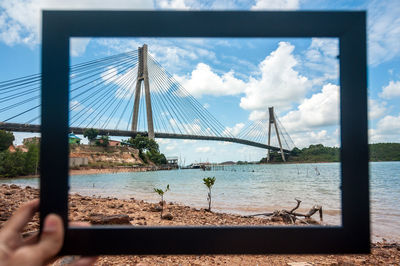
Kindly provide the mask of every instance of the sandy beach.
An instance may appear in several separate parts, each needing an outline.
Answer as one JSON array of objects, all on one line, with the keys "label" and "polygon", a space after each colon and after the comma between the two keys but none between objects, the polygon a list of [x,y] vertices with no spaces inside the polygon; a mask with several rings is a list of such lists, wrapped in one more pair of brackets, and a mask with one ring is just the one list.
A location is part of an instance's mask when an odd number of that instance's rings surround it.
[{"label": "sandy beach", "polygon": [[[94,224],[129,224],[133,226],[182,225],[281,225],[282,222],[261,218],[248,218],[237,215],[207,212],[203,209],[197,209],[172,203],[166,203],[164,213],[168,215],[170,219],[160,219],[159,204],[155,204],[133,199],[125,200],[114,198],[107,198],[89,197],[75,194],[70,196],[70,221],[85,221]],[[219,255],[197,256],[101,256],[96,265],[217,265],[221,264],[230,265],[361,265],[400,265],[400,243],[377,242],[372,244],[372,253],[368,255]],[[22,203],[38,197],[38,190],[30,187],[22,188],[15,185],[0,185],[0,227]],[[37,214],[24,230],[25,233],[37,231],[38,227],[38,218]]]}]

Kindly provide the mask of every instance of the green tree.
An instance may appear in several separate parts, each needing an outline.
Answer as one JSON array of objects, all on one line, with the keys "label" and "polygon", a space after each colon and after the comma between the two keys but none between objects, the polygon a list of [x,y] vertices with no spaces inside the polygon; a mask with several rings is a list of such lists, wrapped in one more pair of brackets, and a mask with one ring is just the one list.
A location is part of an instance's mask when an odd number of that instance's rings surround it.
[{"label": "green tree", "polygon": [[25,155],[24,174],[37,174],[38,166],[39,168],[39,145],[35,143],[29,143],[28,146],[28,151]]},{"label": "green tree", "polygon": [[151,160],[153,162],[158,165],[162,164],[166,164],[167,162],[166,158],[164,154],[160,153],[158,143],[153,139],[149,139],[148,137],[137,134],[134,138],[130,138],[127,142],[133,146],[135,148],[139,150],[139,157],[145,162],[147,162],[147,158]]},{"label": "green tree", "polygon": [[299,155],[301,152],[301,150],[296,147],[294,147],[291,152],[291,155],[294,156],[299,156]]},{"label": "green tree", "polygon": [[153,162],[158,165],[166,164],[167,162],[165,155],[156,151],[152,150],[146,152],[147,157]]},{"label": "green tree", "polygon": [[0,176],[3,177],[11,177],[20,176],[25,174],[24,170],[25,168],[25,153],[20,150],[15,151],[17,152],[12,152],[6,151],[0,152]]},{"label": "green tree", "polygon": [[99,134],[99,131],[96,129],[91,128],[89,129],[85,129],[84,132],[84,137],[88,138],[88,139],[91,145],[93,142]]},{"label": "green tree", "polygon": [[160,217],[162,220],[163,215],[164,201],[163,196],[164,198],[164,194],[171,188],[169,188],[169,184],[168,184],[165,190],[163,190],[159,188],[154,188],[154,190],[159,196],[160,194],[161,200],[161,212]]},{"label": "green tree", "polygon": [[207,199],[208,203],[208,211],[212,212],[211,211],[211,203],[212,199],[211,194],[212,188],[216,180],[216,178],[214,177],[206,177],[208,178],[203,178],[203,181],[206,186],[208,189],[208,195]]},{"label": "green tree", "polygon": [[8,149],[12,144],[15,139],[15,138],[12,132],[4,131],[5,130],[0,130],[0,151],[4,151]]}]

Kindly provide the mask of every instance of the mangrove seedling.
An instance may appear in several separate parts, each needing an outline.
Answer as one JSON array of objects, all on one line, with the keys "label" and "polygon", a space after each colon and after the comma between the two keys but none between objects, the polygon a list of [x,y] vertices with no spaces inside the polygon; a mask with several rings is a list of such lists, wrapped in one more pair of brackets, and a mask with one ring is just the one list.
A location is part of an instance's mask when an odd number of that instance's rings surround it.
[{"label": "mangrove seedling", "polygon": [[169,189],[169,184],[168,184],[165,190],[163,190],[159,188],[154,188],[154,191],[160,195],[161,199],[161,215],[160,213],[161,217],[160,215],[161,219],[163,216],[164,200],[163,199],[164,195]]},{"label": "mangrove seedling", "polygon": [[203,178],[204,184],[207,186],[208,190],[208,195],[207,199],[209,207],[208,205],[208,211],[211,211],[211,199],[212,201],[211,192],[212,186],[214,185],[216,178],[214,177],[206,177],[208,178]]}]

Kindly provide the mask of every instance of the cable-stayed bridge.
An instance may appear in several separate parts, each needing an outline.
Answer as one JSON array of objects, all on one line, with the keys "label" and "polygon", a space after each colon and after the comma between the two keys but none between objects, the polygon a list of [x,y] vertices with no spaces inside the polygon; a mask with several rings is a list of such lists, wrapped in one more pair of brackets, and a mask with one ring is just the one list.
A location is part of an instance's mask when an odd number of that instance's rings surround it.
[{"label": "cable-stayed bridge", "polygon": [[[95,128],[103,135],[133,137],[138,134],[144,135],[150,138],[163,138],[224,141],[252,146],[269,150],[280,152],[284,161],[284,154],[289,152],[294,146],[293,142],[276,116],[273,109],[269,107],[269,119],[252,122],[239,133],[234,135],[231,129],[224,126],[200,103],[168,72],[148,53],[146,44],[136,50],[77,64],[70,66],[70,110],[69,119],[70,131],[81,135],[87,128]],[[11,80],[0,82],[0,129],[17,132],[40,132],[40,97],[41,75],[36,74]]]}]

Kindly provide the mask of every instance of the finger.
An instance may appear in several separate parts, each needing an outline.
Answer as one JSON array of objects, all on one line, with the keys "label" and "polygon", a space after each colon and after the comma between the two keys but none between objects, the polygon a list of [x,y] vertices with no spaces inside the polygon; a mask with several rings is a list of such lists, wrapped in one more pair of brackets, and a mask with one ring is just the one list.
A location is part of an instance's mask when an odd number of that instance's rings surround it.
[{"label": "finger", "polygon": [[75,261],[71,264],[69,265],[74,266],[89,266],[94,265],[95,261],[96,262],[98,257],[82,257]]},{"label": "finger", "polygon": [[2,230],[3,232],[14,233],[19,233],[32,218],[34,215],[36,211],[37,213],[39,206],[39,200],[37,199],[26,203],[19,208],[4,225],[3,229]]},{"label": "finger", "polygon": [[[29,245],[37,243],[38,239],[39,241],[39,235],[37,230],[36,232],[34,232],[28,236],[24,237],[23,241],[23,245]],[[69,226],[81,227],[90,226],[91,224],[87,222],[71,222],[70,221]]]},{"label": "finger", "polygon": [[88,222],[85,222],[77,221],[75,222],[71,222],[70,221],[69,226],[82,227],[88,227],[92,225]]},{"label": "finger", "polygon": [[64,237],[64,231],[62,219],[58,215],[50,214],[45,218],[42,233],[40,236],[40,240],[37,244],[30,246],[36,260],[37,261],[45,262],[55,256],[60,250],[62,246]]},{"label": "finger", "polygon": [[35,232],[28,236],[24,238],[22,244],[25,245],[29,245],[37,243],[38,239],[39,239],[39,235],[38,231],[36,232]]},{"label": "finger", "polygon": [[46,263],[58,253],[62,246],[64,235],[63,224],[61,219],[58,215],[50,214],[45,218],[42,233],[40,236],[40,240],[36,244],[30,245],[26,245],[16,250],[13,255],[13,259],[14,265],[42,265]]}]

